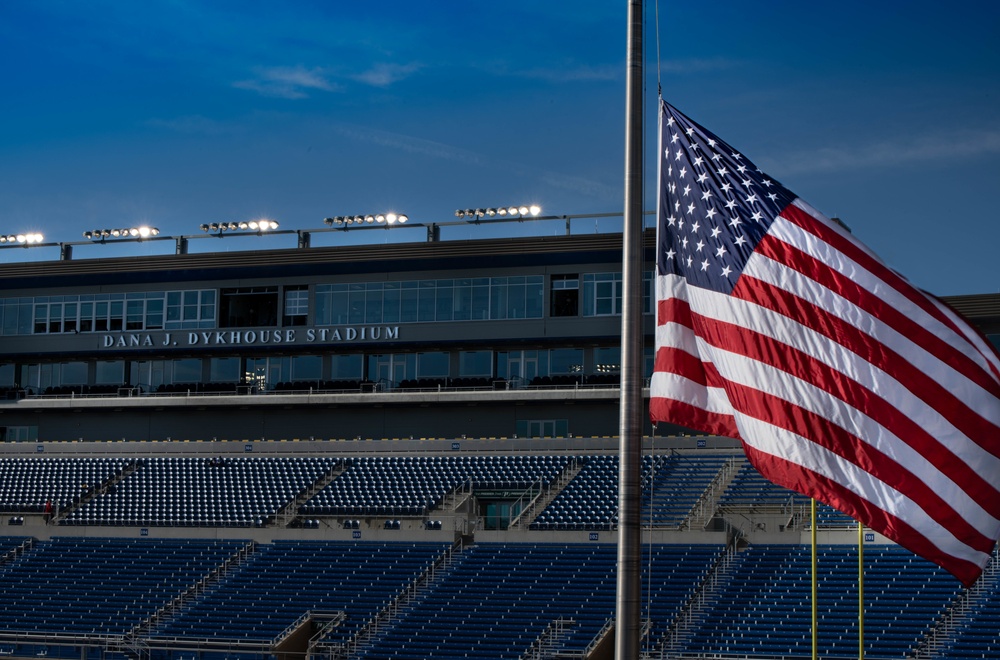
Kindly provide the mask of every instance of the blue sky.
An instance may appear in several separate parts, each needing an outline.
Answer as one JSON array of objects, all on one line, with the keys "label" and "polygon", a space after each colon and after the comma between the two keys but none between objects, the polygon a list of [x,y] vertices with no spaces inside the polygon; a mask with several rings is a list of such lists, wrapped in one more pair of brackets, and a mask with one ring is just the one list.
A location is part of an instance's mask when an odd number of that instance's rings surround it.
[{"label": "blue sky", "polygon": [[[285,229],[319,228],[326,216],[396,210],[419,222],[454,221],[454,209],[534,201],[548,214],[619,213],[623,206],[625,35],[627,2],[604,0],[473,2],[289,2],[153,0],[134,2],[38,0],[0,3],[0,61],[5,62],[0,113],[0,232],[42,231],[48,242],[81,241],[85,229],[151,224],[167,235],[198,234],[200,223],[272,217]],[[667,100],[723,138],[819,210],[843,218],[863,241],[917,285],[939,295],[1000,291],[998,193],[1000,189],[1000,3],[989,0],[950,3],[893,0],[828,3],[717,0],[711,3],[661,3],[657,27],[654,4],[647,4],[647,162],[654,162],[657,68]],[[563,233],[561,223],[447,229],[446,237],[468,238],[512,232]],[[288,246],[275,237],[195,241],[191,251]],[[0,250],[0,262],[56,257],[54,250]],[[352,240],[415,240],[411,232],[353,232]],[[172,243],[129,245],[128,254],[173,252]],[[80,246],[75,258],[110,256],[111,246]],[[314,236],[314,245],[351,241],[339,232]],[[647,170],[647,208],[654,208],[655,167]],[[577,221],[574,233],[608,228],[595,221]]]}]

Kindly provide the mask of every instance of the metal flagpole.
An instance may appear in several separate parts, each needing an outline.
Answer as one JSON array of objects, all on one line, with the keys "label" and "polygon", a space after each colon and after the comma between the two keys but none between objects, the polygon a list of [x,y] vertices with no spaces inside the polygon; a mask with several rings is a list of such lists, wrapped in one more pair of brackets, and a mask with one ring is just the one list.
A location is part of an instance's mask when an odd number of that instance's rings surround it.
[{"label": "metal flagpole", "polygon": [[639,657],[641,631],[640,610],[641,588],[640,485],[642,430],[642,375],[643,351],[641,287],[642,281],[643,159],[643,0],[630,0],[628,15],[628,42],[626,112],[624,224],[623,231],[623,290],[622,313],[619,496],[619,536],[617,570],[615,653],[618,660],[633,660]]},{"label": "metal flagpole", "polygon": [[811,608],[812,628],[811,633],[812,655],[812,660],[818,660],[818,607],[817,602],[818,598],[817,555],[817,510],[816,501],[813,497],[811,500]]}]

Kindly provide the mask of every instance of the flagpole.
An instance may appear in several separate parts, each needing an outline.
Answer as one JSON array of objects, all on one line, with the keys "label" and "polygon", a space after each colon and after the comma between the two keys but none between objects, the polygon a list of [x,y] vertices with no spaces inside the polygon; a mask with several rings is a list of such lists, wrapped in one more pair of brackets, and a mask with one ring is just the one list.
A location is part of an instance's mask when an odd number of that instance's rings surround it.
[{"label": "flagpole", "polygon": [[858,607],[859,634],[858,651],[859,660],[864,660],[865,619],[864,612],[864,524],[858,520],[858,582],[859,586]]},{"label": "flagpole", "polygon": [[811,610],[812,628],[811,632],[812,660],[818,660],[818,607],[817,603],[818,599],[817,554],[817,508],[815,498],[811,498]]},{"label": "flagpole", "polygon": [[643,159],[643,0],[630,0],[628,14],[628,44],[626,106],[625,175],[623,243],[623,289],[622,312],[619,494],[619,530],[615,642],[617,660],[632,660],[639,657],[641,630],[640,612],[641,592],[640,480],[642,437],[642,368],[643,360],[642,299]]}]

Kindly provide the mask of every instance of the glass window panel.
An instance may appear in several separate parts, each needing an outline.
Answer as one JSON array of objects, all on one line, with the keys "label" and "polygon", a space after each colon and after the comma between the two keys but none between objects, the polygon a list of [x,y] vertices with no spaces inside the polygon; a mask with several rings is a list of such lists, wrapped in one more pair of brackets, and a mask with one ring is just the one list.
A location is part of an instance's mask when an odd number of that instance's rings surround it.
[{"label": "glass window panel", "polygon": [[194,383],[202,381],[202,360],[194,358],[178,359],[172,361],[172,373],[173,377],[171,382],[176,383]]},{"label": "glass window panel", "polygon": [[594,369],[595,373],[620,373],[621,358],[620,355],[621,351],[620,347],[599,347],[594,349]]},{"label": "glass window panel", "polygon": [[26,334],[31,334],[33,318],[32,313],[32,305],[27,302],[20,302],[18,305],[18,311],[17,315],[18,321],[17,334],[28,335]]},{"label": "glass window panel", "polygon": [[449,374],[449,354],[444,352],[436,352],[432,353],[420,353],[417,357],[417,378],[432,378],[447,377]]},{"label": "glass window panel", "polygon": [[442,286],[439,280],[435,298],[435,313],[434,320],[439,321],[448,321],[453,320],[454,314],[454,308],[453,289],[448,280],[448,286]]},{"label": "glass window panel", "polygon": [[124,382],[124,361],[97,361],[95,367],[95,384],[101,385],[120,384]]},{"label": "glass window panel", "polygon": [[329,290],[324,287],[317,286],[315,293],[315,322],[319,325],[331,325],[331,294]]},{"label": "glass window panel", "polygon": [[366,293],[362,285],[361,287],[352,289],[349,294],[349,312],[347,320],[348,324],[359,324],[364,322],[365,306],[365,301]]},{"label": "glass window panel", "polygon": [[[526,304],[525,297],[526,293],[523,284],[520,286],[509,286],[508,291],[507,318],[516,319],[525,318],[525,310]],[[524,279],[522,278],[509,278],[512,279]]]},{"label": "glass window panel", "polygon": [[382,323],[382,293],[380,284],[377,288],[369,287],[365,295],[365,308],[364,323]]},{"label": "glass window panel", "polygon": [[48,332],[48,304],[36,304],[34,308],[34,333],[40,334]]},{"label": "glass window panel", "polygon": [[124,317],[124,302],[121,300],[114,300],[110,302],[109,326],[109,330],[114,331],[120,331],[123,329]]},{"label": "glass window panel", "polygon": [[381,322],[386,323],[398,323],[401,319],[400,311],[401,307],[401,289],[394,283],[388,283],[382,293],[382,317]]},{"label": "glass window panel", "polygon": [[78,303],[74,302],[64,303],[63,320],[63,332],[74,332],[78,330],[77,317],[77,313]]},{"label": "glass window panel", "polygon": [[320,356],[316,355],[310,355],[306,356],[293,356],[291,359],[291,376],[292,380],[319,380],[322,376],[322,360]]},{"label": "glass window panel", "polygon": [[550,375],[563,374],[573,374],[582,372],[583,368],[583,353],[582,349],[554,349],[549,352]]},{"label": "glass window panel", "polygon": [[363,354],[336,354],[331,357],[331,379],[336,380],[360,380],[363,376]]},{"label": "glass window panel", "polygon": [[87,384],[88,377],[87,374],[87,362],[70,362],[59,364],[61,373],[60,384],[65,385],[82,385]]},{"label": "glass window panel", "polygon": [[161,297],[160,299],[150,299],[146,301],[146,309],[145,328],[151,330],[162,329],[164,318],[163,312],[164,308],[164,301]]},{"label": "glass window panel", "polygon": [[472,288],[470,280],[466,279],[457,281],[454,290],[453,300],[454,308],[453,316],[454,320],[469,320],[471,317],[472,304],[471,300],[472,296]]},{"label": "glass window panel", "polygon": [[530,278],[525,289],[525,318],[541,318],[543,315],[543,284],[540,278]]},{"label": "glass window panel", "polygon": [[400,305],[400,322],[416,322],[419,318],[419,290],[415,288],[410,288],[405,285],[410,283],[404,283],[404,287],[400,293],[401,298]]},{"label": "glass window panel", "polygon": [[475,376],[485,376],[487,377],[492,375],[492,351],[463,351],[459,353],[459,375],[472,377]]},{"label": "glass window panel", "polygon": [[434,281],[421,282],[421,286],[418,290],[418,321],[426,322],[435,320],[436,303],[436,289]]},{"label": "glass window panel", "polygon": [[238,382],[240,379],[240,359],[236,357],[224,357],[220,358],[210,358],[210,371],[209,380],[213,382]]},{"label": "glass window panel", "polygon": [[139,330],[143,328],[144,324],[144,310],[145,300],[128,300],[126,306],[126,319],[125,330]]}]

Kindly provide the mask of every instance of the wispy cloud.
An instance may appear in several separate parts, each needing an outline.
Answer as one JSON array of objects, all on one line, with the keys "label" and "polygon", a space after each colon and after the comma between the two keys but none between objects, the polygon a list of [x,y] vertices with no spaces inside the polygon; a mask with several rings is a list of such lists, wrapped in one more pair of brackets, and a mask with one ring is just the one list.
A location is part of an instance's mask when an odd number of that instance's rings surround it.
[{"label": "wispy cloud", "polygon": [[351,76],[352,79],[367,85],[378,87],[387,87],[392,84],[409,76],[420,69],[421,65],[414,63],[403,64],[387,63],[382,63],[374,66],[367,70],[355,75]]},{"label": "wispy cloud", "polygon": [[334,130],[347,138],[380,146],[467,165],[506,169],[517,174],[541,181],[549,186],[569,191],[596,199],[617,199],[621,194],[620,189],[594,180],[553,171],[534,168],[523,163],[503,160],[451,145],[421,138],[364,127],[343,124],[335,126]]},{"label": "wispy cloud", "polygon": [[335,130],[342,135],[351,139],[362,142],[446,160],[468,164],[484,164],[485,160],[480,154],[461,148],[434,141],[371,128],[342,124],[336,126]]},{"label": "wispy cloud", "polygon": [[331,92],[340,91],[341,87],[337,84],[331,81],[325,71],[320,68],[307,68],[300,66],[293,67],[263,67],[256,69],[254,78],[235,82],[233,86],[238,88],[256,92],[262,95],[266,96],[296,100],[308,97],[310,91],[320,91]]},{"label": "wispy cloud", "polygon": [[1000,153],[1000,130],[982,130],[925,136],[909,140],[886,141],[854,148],[838,147],[828,147],[806,152],[798,152],[776,159],[783,174],[794,173],[831,172],[852,170],[860,168],[881,168],[935,161],[953,161]]}]

